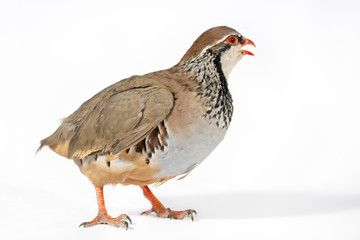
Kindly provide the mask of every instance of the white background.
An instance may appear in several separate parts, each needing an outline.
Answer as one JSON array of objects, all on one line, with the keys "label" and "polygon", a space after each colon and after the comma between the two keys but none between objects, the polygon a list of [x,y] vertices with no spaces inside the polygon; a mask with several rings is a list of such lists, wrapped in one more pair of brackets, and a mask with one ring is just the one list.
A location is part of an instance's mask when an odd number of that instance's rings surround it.
[{"label": "white background", "polygon": [[[209,1],[105,1],[45,1],[0,1],[1,150],[0,187],[0,239],[7,239],[201,239],[360,239],[360,46],[360,1]],[[255,53],[255,57],[245,56],[230,75],[229,83],[235,106],[235,114],[229,131],[225,139],[209,158],[182,181],[174,180],[152,190],[165,205],[176,210],[191,208],[199,211],[195,221],[178,221],[138,215],[151,207],[137,186],[105,187],[105,197],[109,213],[114,216],[127,213],[135,223],[129,231],[107,226],[98,226],[86,229],[76,227],[82,222],[91,220],[97,213],[96,201],[93,187],[72,162],[57,155],[47,148],[35,155],[40,140],[51,134],[59,124],[58,120],[69,115],[83,102],[108,85],[134,74],[141,74],[170,67],[176,63],[199,35],[209,27],[224,25],[234,28],[256,43],[257,48],[246,47]]]}]

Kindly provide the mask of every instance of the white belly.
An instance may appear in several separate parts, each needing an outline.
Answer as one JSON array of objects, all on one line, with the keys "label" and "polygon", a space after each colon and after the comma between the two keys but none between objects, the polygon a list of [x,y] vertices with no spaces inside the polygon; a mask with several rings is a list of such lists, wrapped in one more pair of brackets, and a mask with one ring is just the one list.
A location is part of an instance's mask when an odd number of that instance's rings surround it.
[{"label": "white belly", "polygon": [[164,151],[156,151],[154,156],[155,162],[160,171],[153,176],[156,177],[166,177],[184,174],[190,171],[203,161],[215,148],[220,143],[224,137],[226,132],[226,128],[219,128],[213,123],[210,124],[208,119],[201,119],[198,123],[193,125],[187,129],[189,137],[182,137],[177,134],[176,135],[168,128],[168,137],[167,141],[168,145]]}]

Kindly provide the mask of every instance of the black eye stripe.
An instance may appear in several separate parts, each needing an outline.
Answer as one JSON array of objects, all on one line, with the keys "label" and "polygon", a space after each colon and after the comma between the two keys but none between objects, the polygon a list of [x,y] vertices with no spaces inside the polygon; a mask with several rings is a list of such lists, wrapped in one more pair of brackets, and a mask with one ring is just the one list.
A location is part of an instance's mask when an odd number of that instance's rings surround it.
[{"label": "black eye stripe", "polygon": [[245,42],[245,41],[241,35],[239,38],[238,36],[238,42],[239,40],[240,44],[244,44]]}]

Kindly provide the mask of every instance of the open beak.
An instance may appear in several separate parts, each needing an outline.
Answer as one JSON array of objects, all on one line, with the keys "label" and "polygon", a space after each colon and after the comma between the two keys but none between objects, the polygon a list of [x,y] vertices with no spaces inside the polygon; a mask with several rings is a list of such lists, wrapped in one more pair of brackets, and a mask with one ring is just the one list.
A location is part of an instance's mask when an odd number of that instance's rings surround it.
[{"label": "open beak", "polygon": [[[242,36],[241,39],[241,44],[242,42],[241,47],[242,47],[246,45],[251,45],[255,47],[257,46],[249,39],[246,39],[246,38]],[[255,55],[251,52],[246,50],[242,50],[241,48],[241,53],[245,55],[249,55],[253,56]]]}]

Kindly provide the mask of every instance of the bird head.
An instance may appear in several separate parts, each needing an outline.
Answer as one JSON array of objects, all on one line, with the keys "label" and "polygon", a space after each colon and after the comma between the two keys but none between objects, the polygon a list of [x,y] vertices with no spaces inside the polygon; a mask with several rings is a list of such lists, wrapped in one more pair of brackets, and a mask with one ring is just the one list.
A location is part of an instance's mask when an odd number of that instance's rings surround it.
[{"label": "bird head", "polygon": [[227,79],[231,71],[236,64],[243,56],[248,55],[254,56],[254,54],[247,50],[241,49],[246,45],[251,45],[256,47],[254,43],[250,40],[241,35],[240,33],[233,29],[225,26],[218,26],[210,29],[206,31],[198,37],[190,48],[183,57],[180,62],[188,62],[195,61],[201,59],[206,59],[210,55],[217,67]]}]

